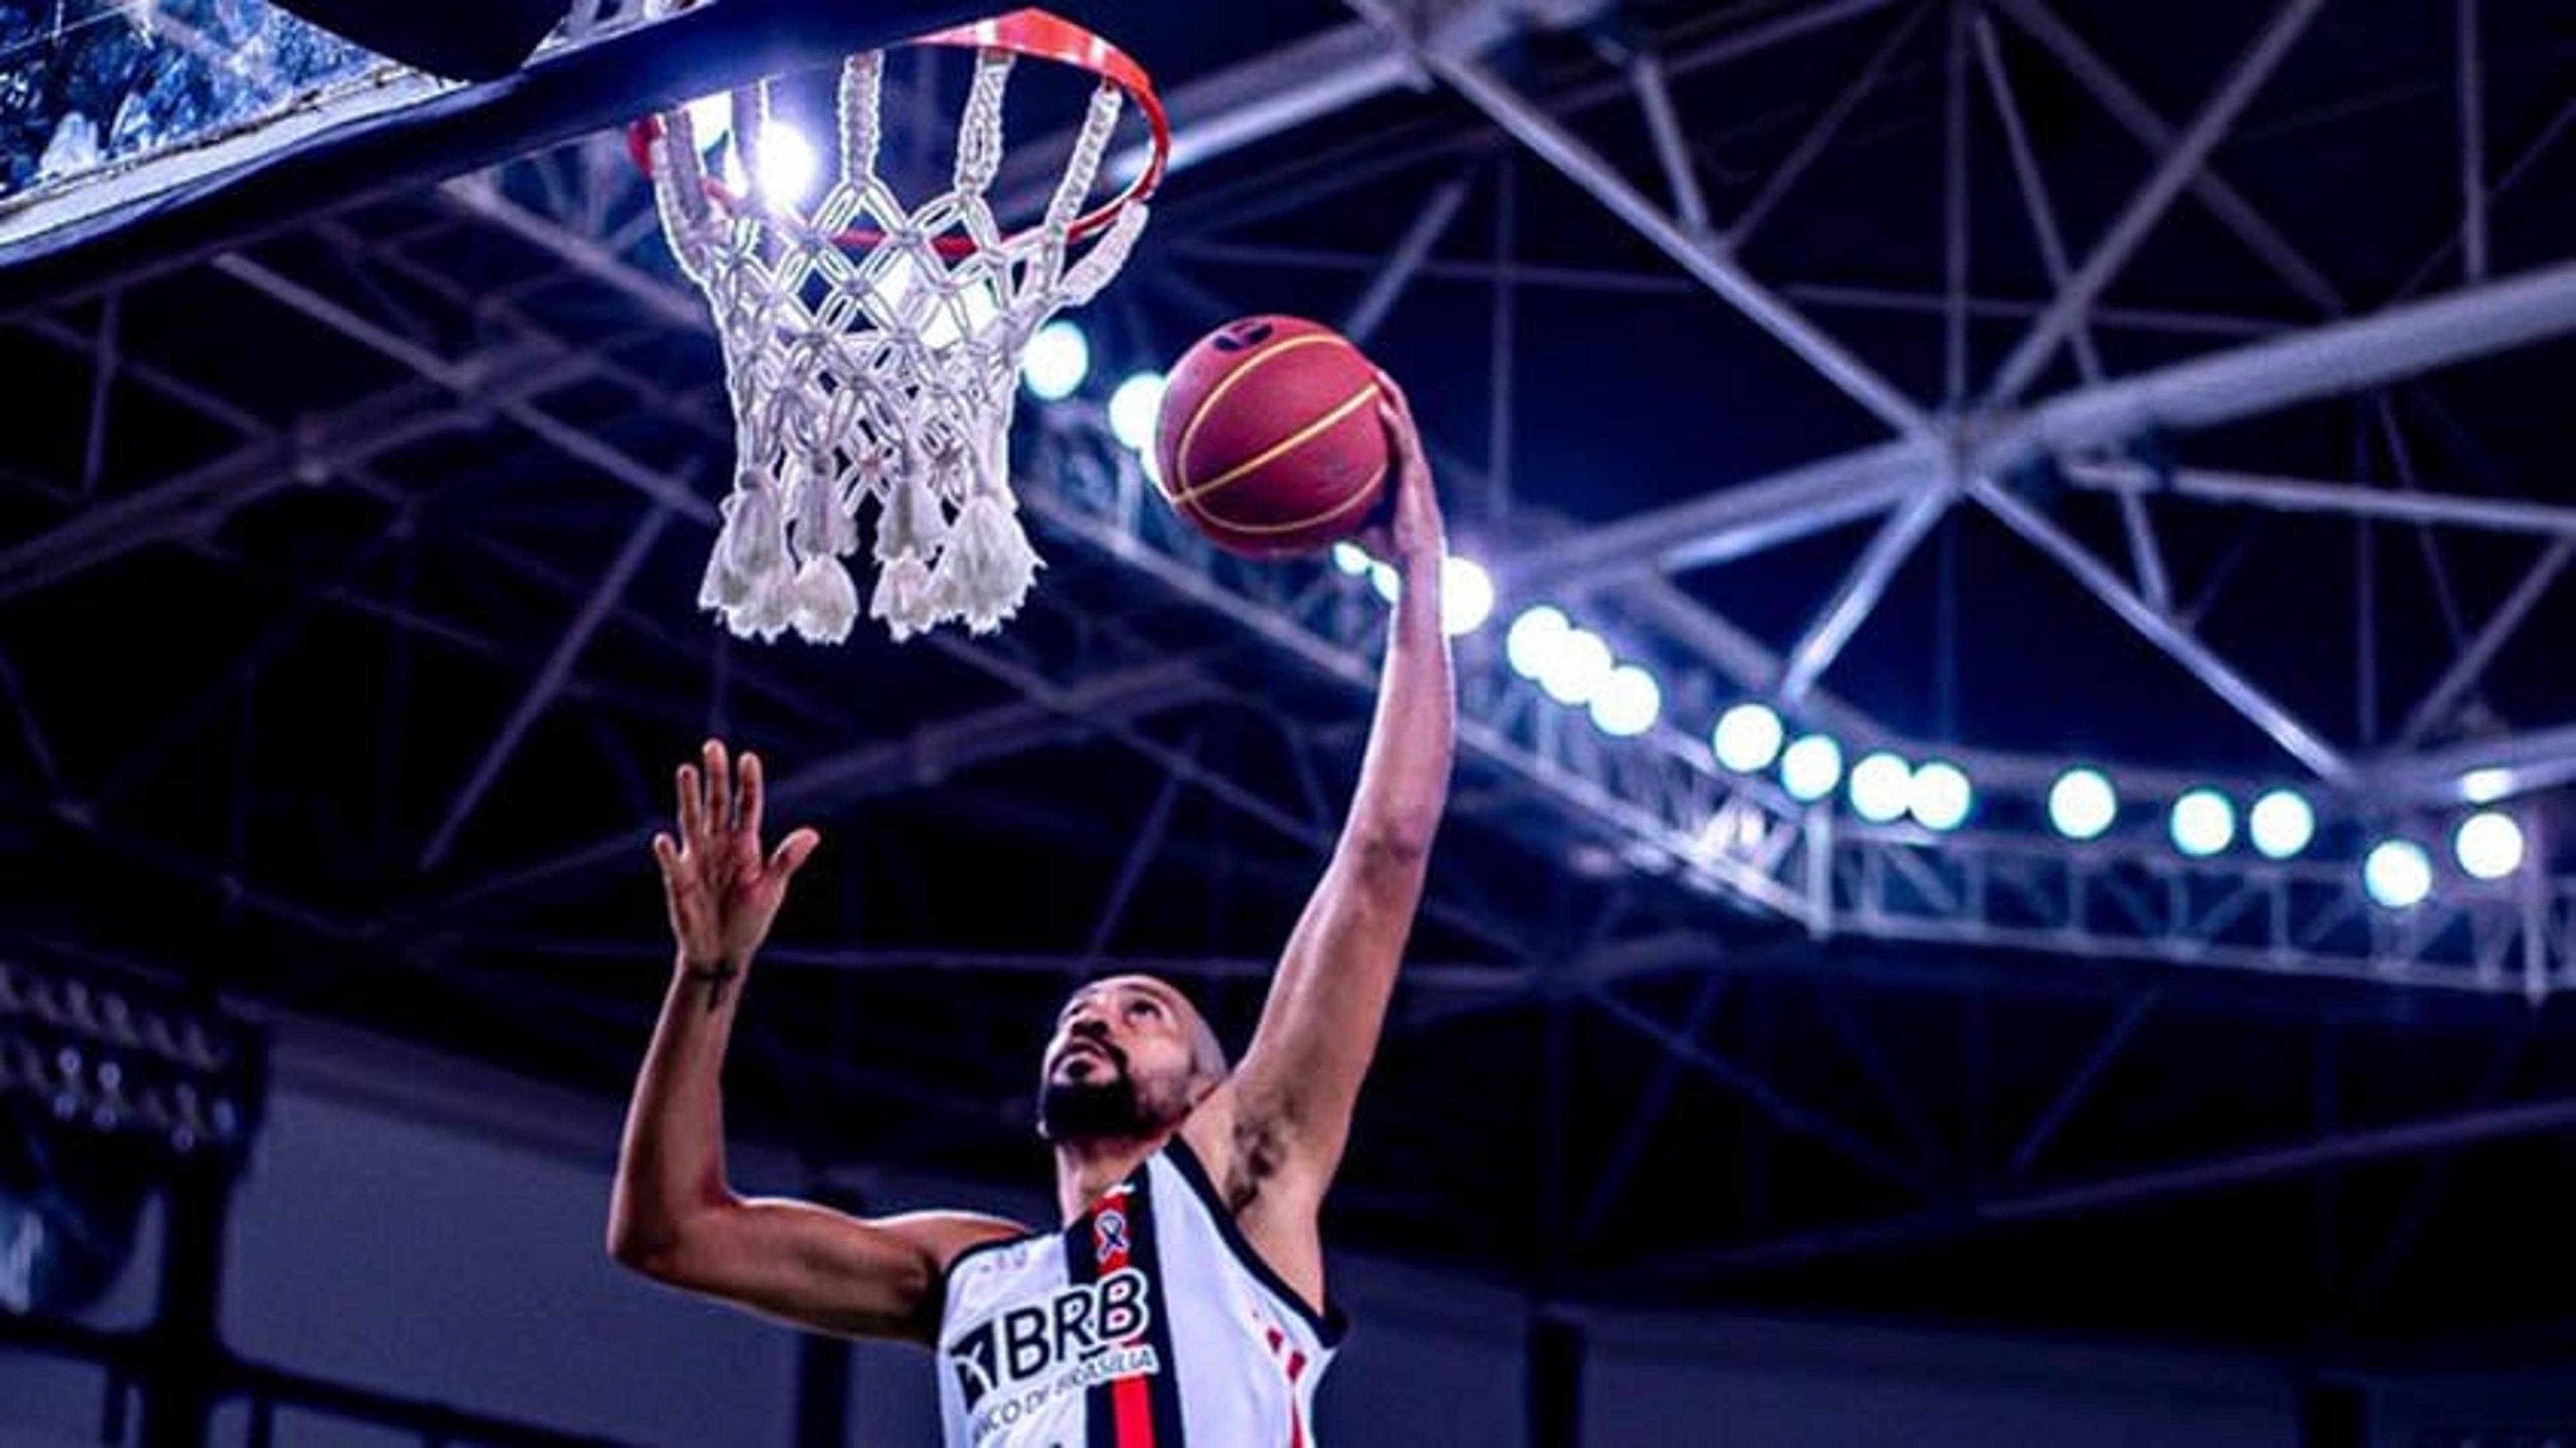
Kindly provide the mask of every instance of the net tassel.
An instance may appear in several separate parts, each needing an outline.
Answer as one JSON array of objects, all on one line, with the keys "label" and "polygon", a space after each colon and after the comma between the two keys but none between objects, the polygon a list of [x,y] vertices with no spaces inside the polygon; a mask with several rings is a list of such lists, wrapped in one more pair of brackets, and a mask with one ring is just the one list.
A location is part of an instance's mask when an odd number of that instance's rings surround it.
[{"label": "net tassel", "polygon": [[1017,612],[1043,563],[1028,541],[1014,501],[1006,488],[980,485],[962,509],[948,547],[942,555],[934,585],[943,617],[962,617],[973,634],[990,634]]},{"label": "net tassel", "polygon": [[856,523],[840,492],[830,456],[809,458],[795,490],[795,546],[804,558],[844,557],[858,550],[859,540]]},{"label": "net tassel", "polygon": [[880,563],[890,564],[905,556],[925,560],[938,553],[949,538],[951,526],[921,468],[907,468],[887,492],[878,526],[875,556]]},{"label": "net tassel", "polygon": [[737,488],[720,506],[724,521],[701,583],[699,606],[721,613],[730,629],[748,637],[753,613],[761,612],[761,596],[786,581],[787,565],[783,523],[770,487],[747,472],[738,479]]},{"label": "net tassel", "polygon": [[837,558],[828,554],[809,557],[798,572],[789,591],[792,596],[791,624],[799,635],[811,643],[836,643],[846,639],[859,611],[855,585],[846,567]]},{"label": "net tassel", "polygon": [[870,616],[885,623],[896,643],[928,630],[938,621],[939,613],[933,599],[933,577],[929,565],[918,555],[907,553],[882,566],[870,606]]}]

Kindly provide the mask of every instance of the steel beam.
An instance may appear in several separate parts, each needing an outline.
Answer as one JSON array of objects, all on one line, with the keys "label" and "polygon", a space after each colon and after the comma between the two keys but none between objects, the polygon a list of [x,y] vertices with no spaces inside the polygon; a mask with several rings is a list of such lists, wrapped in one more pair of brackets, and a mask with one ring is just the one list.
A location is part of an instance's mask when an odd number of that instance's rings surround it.
[{"label": "steel beam", "polygon": [[[876,741],[807,764],[771,782],[767,796],[772,812],[815,813],[910,789],[926,787],[962,771],[1052,744],[1088,721],[1131,720],[1221,697],[1224,690],[1192,661],[1167,659],[1097,676],[1063,688],[1052,699],[1028,698],[920,725],[899,739]],[[639,859],[654,827],[640,823],[584,845],[460,888],[432,910],[433,920],[521,894],[531,888],[628,859]]]},{"label": "steel beam", "polygon": [[1987,478],[1978,477],[1969,481],[1968,493],[2015,533],[2054,561],[2147,640],[2179,664],[2320,779],[2337,786],[2351,783],[2355,774],[2341,753],[2252,683],[2170,615],[2149,605],[2073,539],[2024,501]]},{"label": "steel beam", "polygon": [[[1927,439],[1933,426],[1920,407],[1832,337],[1807,320],[1725,254],[1663,212],[1580,139],[1481,64],[1433,50],[1415,48],[1423,63],[1509,134],[1603,204],[1606,208],[1820,372],[1825,378],[1905,438]],[[1412,47],[1403,22],[1383,0],[1349,0],[1390,34]]]},{"label": "steel beam", "polygon": [[1925,537],[1947,516],[1957,490],[1944,480],[1933,480],[1920,485],[1915,495],[1890,516],[1786,657],[1778,687],[1779,698],[1790,707],[1799,707],[1878,604]]},{"label": "steel beam", "polygon": [[2576,555],[2576,536],[2556,539],[2503,602],[2478,635],[2460,650],[2449,668],[2406,719],[2395,745],[2400,752],[2413,748],[2425,735],[2444,721],[2461,700],[2475,686]]},{"label": "steel beam", "polygon": [[1725,487],[1688,502],[1643,513],[1576,534],[1530,545],[1493,563],[1500,581],[1519,591],[1571,590],[1622,582],[1655,572],[1676,572],[1725,562],[1888,511],[1916,494],[1938,472],[1939,450],[1923,444],[1895,442],[1806,465],[1760,480]]},{"label": "steel beam", "polygon": [[1836,137],[1862,101],[1880,83],[1893,60],[1919,29],[1934,6],[1927,0],[1918,0],[1779,162],[1756,193],[1724,229],[1723,239],[1729,249],[1741,253],[1788,192]]},{"label": "steel beam", "polygon": [[1718,1280],[1861,1253],[1906,1250],[2008,1226],[2100,1213],[2227,1190],[2365,1163],[2576,1129],[2576,1099],[2561,1098],[2484,1109],[2380,1128],[2331,1133],[2288,1145],[2069,1185],[2003,1193],[1930,1212],[1841,1227],[1826,1227],[1746,1246],[1658,1255],[1615,1273],[1594,1274],[1590,1285],[1622,1295],[1688,1289]]},{"label": "steel beam", "polygon": [[2524,274],[2172,366],[2051,399],[2005,425],[1976,455],[1979,467],[2007,469],[2037,451],[2070,453],[2163,430],[2189,430],[2279,410],[2295,403],[2377,387],[2475,357],[2493,355],[2576,330],[2576,261],[2565,261]]},{"label": "steel beam", "polygon": [[2324,0],[2285,0],[2187,130],[2173,145],[2146,184],[2137,192],[2052,306],[2005,361],[1986,397],[1990,406],[2007,406],[2024,394],[2068,333],[2139,248],[2324,5]]},{"label": "steel beam", "polygon": [[2554,538],[2576,537],[2576,506],[2457,495],[2387,492],[2358,483],[2290,478],[2191,468],[2163,472],[2125,461],[2084,461],[2064,464],[2059,473],[2076,488],[2178,498],[2214,504],[2237,505],[2290,514],[2338,515]]},{"label": "steel beam", "polygon": [[535,678],[529,684],[424,847],[418,862],[420,870],[434,870],[444,861],[456,837],[527,734],[569,682],[575,665],[602,623],[618,605],[672,518],[669,510],[656,504],[650,505],[561,636]]},{"label": "steel beam", "polygon": [[[2096,96],[2113,118],[2146,148],[2157,155],[2170,154],[2180,142],[2179,133],[2039,0],[1993,0],[1998,7],[2050,51],[2065,69]],[[2214,170],[2204,166],[2187,183],[2195,196],[2296,292],[2329,317],[2347,310],[2340,293],[2283,235]]]}]

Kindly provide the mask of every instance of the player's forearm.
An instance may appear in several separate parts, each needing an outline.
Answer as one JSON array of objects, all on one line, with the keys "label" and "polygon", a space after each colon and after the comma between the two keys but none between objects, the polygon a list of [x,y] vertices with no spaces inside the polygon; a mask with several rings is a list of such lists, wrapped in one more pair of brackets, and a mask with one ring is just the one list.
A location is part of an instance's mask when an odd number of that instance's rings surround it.
[{"label": "player's forearm", "polygon": [[1436,555],[1408,560],[1391,628],[1389,651],[1349,826],[1350,837],[1365,845],[1407,855],[1427,854],[1445,808],[1454,753],[1455,705],[1449,645],[1440,623],[1440,563]]},{"label": "player's forearm", "polygon": [[694,967],[684,960],[677,965],[631,1099],[612,1196],[609,1246],[616,1259],[640,1267],[673,1251],[691,1219],[730,1200],[724,1171],[721,1072],[738,1000],[741,971],[737,966]]}]

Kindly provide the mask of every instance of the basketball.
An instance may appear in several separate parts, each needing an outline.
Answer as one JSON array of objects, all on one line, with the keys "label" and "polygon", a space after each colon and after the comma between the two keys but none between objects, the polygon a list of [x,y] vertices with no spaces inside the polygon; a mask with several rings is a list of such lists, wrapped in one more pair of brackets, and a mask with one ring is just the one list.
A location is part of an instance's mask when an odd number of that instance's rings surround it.
[{"label": "basketball", "polygon": [[1248,557],[1275,558],[1310,554],[1360,530],[1372,520],[1387,487],[1390,456],[1380,412],[1377,368],[1350,342],[1327,326],[1288,316],[1254,316],[1227,323],[1195,343],[1172,370],[1160,412],[1156,444],[1163,493],[1179,514],[1220,547]]}]

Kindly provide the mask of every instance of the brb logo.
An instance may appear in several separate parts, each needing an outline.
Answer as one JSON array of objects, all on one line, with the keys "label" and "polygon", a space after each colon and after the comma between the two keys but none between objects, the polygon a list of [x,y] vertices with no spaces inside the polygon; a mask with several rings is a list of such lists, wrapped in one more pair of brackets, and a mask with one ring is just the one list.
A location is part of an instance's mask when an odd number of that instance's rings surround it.
[{"label": "brb logo", "polygon": [[[1094,1283],[1063,1288],[1043,1303],[1011,1308],[950,1343],[945,1350],[970,1409],[990,1393],[1051,1379],[1057,1369],[1086,1364],[1112,1348],[1141,1338],[1151,1325],[1148,1278],[1135,1268],[1123,1268]],[[1112,1378],[1155,1369],[1151,1364],[1119,1357],[1126,1370],[1110,1372]]]}]

